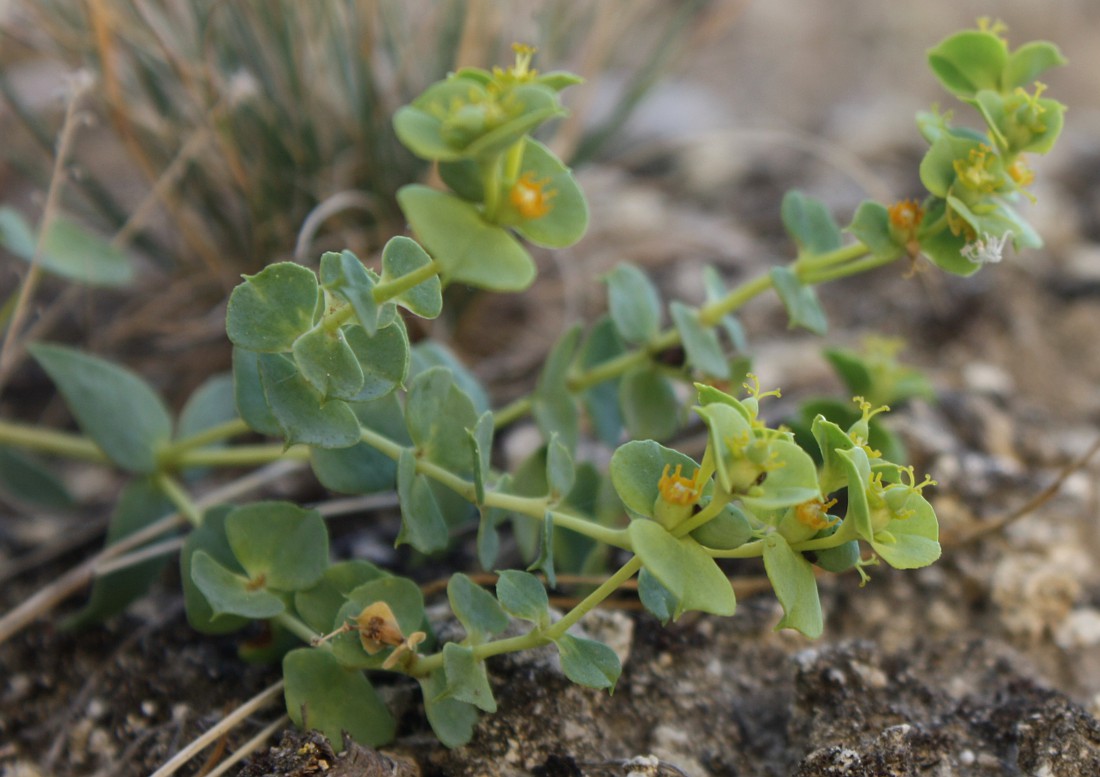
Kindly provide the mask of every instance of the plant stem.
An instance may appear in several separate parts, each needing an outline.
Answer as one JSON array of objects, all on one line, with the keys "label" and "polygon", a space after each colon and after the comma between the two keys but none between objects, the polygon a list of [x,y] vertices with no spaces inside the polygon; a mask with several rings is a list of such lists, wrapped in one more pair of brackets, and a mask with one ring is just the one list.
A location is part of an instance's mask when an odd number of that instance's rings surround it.
[{"label": "plant stem", "polygon": [[158,473],[155,477],[156,485],[186,519],[196,528],[201,526],[203,521],[202,512],[177,480],[173,477],[164,473]]},{"label": "plant stem", "polygon": [[242,420],[238,418],[222,423],[183,438],[171,444],[167,449],[167,455],[171,456],[185,451],[210,445],[232,437],[250,432],[250,427]]},{"label": "plant stem", "polygon": [[441,270],[439,263],[433,259],[429,263],[395,279],[377,284],[372,291],[372,295],[376,303],[381,304],[394,298],[439,274]]},{"label": "plant stem", "polygon": [[38,427],[14,423],[0,420],[0,444],[12,446],[49,454],[57,454],[76,459],[98,463],[109,464],[112,460],[91,440],[82,436]]},{"label": "plant stem", "polygon": [[[287,612],[283,612],[271,619],[275,623],[277,623],[285,628],[307,644],[313,645],[313,640],[323,635],[317,633],[300,619]],[[331,644],[324,642],[313,646],[318,647],[322,647],[331,650]]]},{"label": "plant stem", "polygon": [[642,568],[642,562],[639,556],[634,556],[627,562],[613,575],[580,602],[561,619],[543,633],[544,638],[555,639],[563,634],[573,625],[617,590],[621,585],[632,577]]},{"label": "plant stem", "polygon": [[287,448],[279,444],[236,445],[231,448],[204,448],[192,451],[186,450],[175,455],[165,456],[162,460],[177,468],[210,467],[237,467],[267,464],[279,460],[288,460],[309,461],[309,447],[302,445],[297,445]]}]

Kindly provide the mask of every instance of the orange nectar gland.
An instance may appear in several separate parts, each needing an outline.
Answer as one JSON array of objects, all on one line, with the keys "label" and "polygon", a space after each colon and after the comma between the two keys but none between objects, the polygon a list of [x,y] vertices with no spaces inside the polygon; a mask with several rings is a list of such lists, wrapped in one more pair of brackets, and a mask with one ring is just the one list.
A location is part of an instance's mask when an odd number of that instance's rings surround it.
[{"label": "orange nectar gland", "polygon": [[827,510],[837,504],[836,498],[826,502],[820,499],[815,499],[799,504],[795,510],[795,516],[799,523],[811,529],[818,531],[829,527],[838,522],[840,518],[832,518],[827,515]]},{"label": "orange nectar gland", "polygon": [[1023,159],[1017,159],[1007,168],[1007,172],[1012,179],[1018,186],[1023,187],[1029,186],[1035,179],[1035,174]]},{"label": "orange nectar gland", "polygon": [[888,208],[888,215],[890,224],[904,237],[907,243],[915,238],[916,232],[922,222],[924,215],[924,211],[916,200],[905,199],[897,202]]},{"label": "orange nectar gland", "polygon": [[658,488],[661,498],[670,504],[678,506],[687,506],[695,504],[700,495],[700,491],[695,480],[699,473],[697,469],[695,476],[691,479],[686,478],[681,475],[682,465],[677,465],[675,471],[670,475],[670,465],[666,464],[658,484]]},{"label": "orange nectar gland", "polygon": [[556,196],[557,190],[545,188],[551,180],[547,178],[536,180],[534,172],[529,171],[524,173],[513,186],[509,194],[510,201],[520,215],[526,219],[535,220],[548,214],[552,208],[551,200]]}]

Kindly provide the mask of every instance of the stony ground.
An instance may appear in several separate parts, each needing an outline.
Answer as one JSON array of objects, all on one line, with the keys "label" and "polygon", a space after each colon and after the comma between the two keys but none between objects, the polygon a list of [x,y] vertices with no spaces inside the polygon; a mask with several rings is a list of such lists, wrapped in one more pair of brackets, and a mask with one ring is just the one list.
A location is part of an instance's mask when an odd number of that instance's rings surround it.
[{"label": "stony ground", "polygon": [[[1005,528],[964,543],[1040,493],[1100,436],[1100,188],[1094,87],[1081,73],[1051,88],[1073,106],[1062,151],[1041,168],[1040,200],[1030,213],[1049,245],[964,280],[894,267],[822,290],[832,328],[827,340],[788,333],[778,304],[761,299],[744,314],[762,383],[785,388],[779,415],[799,399],[840,390],[819,353],[822,345],[854,345],[869,328],[908,339],[908,358],[925,369],[938,390],[938,401],[909,404],[895,415],[917,467],[940,481],[933,498],[943,526],[944,558],[930,569],[904,573],[880,569],[862,590],[854,576],[821,578],[826,634],[816,643],[772,629],[781,614],[771,594],[745,595],[733,619],[687,618],[666,628],[637,611],[604,611],[588,627],[624,657],[625,671],[613,696],[571,686],[547,654],[499,658],[489,665],[502,710],[484,718],[471,745],[450,752],[433,743],[411,689],[397,683],[386,690],[400,715],[402,736],[384,756],[354,748],[340,759],[318,738],[294,733],[235,772],[244,775],[594,775],[1093,775],[1100,769],[1100,591],[1097,460],[1068,477],[1056,495]],[[701,298],[700,267],[710,262],[733,283],[787,256],[777,218],[779,196],[794,185],[820,195],[844,215],[869,191],[912,196],[920,151],[909,117],[925,101],[882,97],[881,82],[899,71],[918,94],[932,94],[918,56],[970,8],[942,3],[945,20],[848,0],[829,18],[781,16],[788,3],[754,5],[723,55],[710,48],[682,86],[634,129],[636,144],[616,159],[585,170],[582,181],[593,202],[593,231],[580,245],[544,264],[543,280],[525,296],[470,304],[453,338],[469,356],[493,355],[483,375],[507,397],[540,362],[545,346],[571,321],[600,310],[602,290],[594,279],[623,258],[648,268],[671,297]],[[198,637],[187,628],[171,573],[152,597],[102,628],[71,635],[39,622],[0,649],[0,764],[4,777],[149,774],[228,711],[279,679],[275,669],[240,664],[233,641]],[[1097,26],[1093,4],[1068,0],[1039,15],[1017,2],[1004,5],[1038,32],[1066,42],[1068,54],[1087,68],[1091,49],[1072,45]],[[3,583],[0,602],[4,611],[88,554],[87,545]],[[281,714],[276,704],[258,712],[180,773],[200,774]],[[384,540],[391,520],[343,524],[341,548]],[[28,547],[51,529],[11,519],[3,534],[5,555]],[[825,56],[826,67],[782,60],[774,31]],[[661,120],[670,115],[693,117],[704,134],[678,137]],[[767,105],[773,120],[745,120],[753,99]],[[316,487],[296,478],[282,492],[317,496]],[[728,571],[750,581],[762,570],[747,562]],[[865,167],[846,166],[847,154],[858,154]]]}]

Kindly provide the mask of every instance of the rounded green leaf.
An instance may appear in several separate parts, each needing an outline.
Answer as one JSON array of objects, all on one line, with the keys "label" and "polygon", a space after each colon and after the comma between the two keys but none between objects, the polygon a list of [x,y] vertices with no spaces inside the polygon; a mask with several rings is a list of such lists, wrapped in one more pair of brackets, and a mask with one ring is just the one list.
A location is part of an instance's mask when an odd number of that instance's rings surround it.
[{"label": "rounded green leaf", "polygon": [[380,325],[385,324],[380,319],[384,308],[380,308],[374,297],[374,287],[378,278],[350,251],[345,250],[341,252],[327,252],[322,255],[320,262],[320,280],[324,288],[351,305],[360,324],[370,333],[374,333]]},{"label": "rounded green leaf", "polygon": [[235,401],[235,393],[233,376],[226,374],[218,374],[207,379],[192,393],[180,414],[176,438],[182,439],[234,420],[238,417]]},{"label": "rounded green leaf", "polygon": [[617,655],[610,647],[597,641],[576,637],[568,634],[564,634],[555,640],[561,659],[562,670],[571,681],[584,686],[600,689],[613,689],[621,673],[621,664]]},{"label": "rounded green leaf", "polygon": [[372,336],[361,326],[346,327],[344,333],[349,347],[362,371],[363,381],[361,388],[350,399],[356,402],[369,402],[388,395],[403,383],[408,373],[410,361],[410,348],[407,331],[403,322],[397,322],[380,329]]},{"label": "rounded green leaf", "polygon": [[433,731],[444,746],[452,748],[459,747],[471,741],[478,719],[478,712],[475,706],[447,695],[447,681],[444,668],[431,673],[427,678],[419,678],[424,702],[425,712]]},{"label": "rounded green leaf", "polygon": [[501,227],[485,222],[474,206],[454,196],[419,185],[408,185],[398,191],[398,201],[415,234],[431,256],[439,262],[444,280],[448,282],[462,282],[484,289],[500,291],[520,291],[528,287],[535,277],[536,269],[533,261],[525,249]]},{"label": "rounded green leaf", "polygon": [[711,520],[691,532],[691,537],[705,547],[722,550],[732,549],[740,546],[753,539],[753,527],[747,515],[739,508],[732,504],[727,504],[720,513]]},{"label": "rounded green leaf", "polygon": [[162,400],[143,379],[129,370],[72,348],[44,343],[33,343],[27,349],[55,383],[80,427],[103,451],[110,459],[124,469],[143,474],[157,470],[157,450],[170,439],[172,431],[172,420]]},{"label": "rounded green leaf", "polygon": [[678,601],[673,617],[678,618],[684,611],[697,610],[718,615],[732,615],[736,607],[736,601],[732,587],[726,576],[706,551],[691,537],[675,537],[656,522],[641,518],[632,520],[629,526],[629,534],[634,551],[641,559],[645,567]]},{"label": "rounded green leaf", "polygon": [[750,510],[757,511],[776,510],[820,498],[816,466],[812,458],[795,443],[779,439],[770,441],[768,448],[772,457],[768,460],[779,465],[768,470],[764,480],[751,496],[742,496],[742,501]]},{"label": "rounded green leaf", "polygon": [[574,244],[583,236],[587,228],[589,215],[586,200],[570,169],[547,148],[536,140],[526,138],[523,156],[519,168],[521,178],[527,175],[529,181],[537,183],[546,197],[550,198],[548,202],[549,210],[546,214],[536,218],[530,218],[517,211],[511,200],[508,192],[504,192],[501,222],[510,225],[525,238],[536,245],[554,248],[563,248]]},{"label": "rounded green leaf", "polygon": [[326,448],[350,447],[360,441],[360,429],[356,417],[346,402],[339,400],[328,401],[301,376],[291,360],[279,354],[261,354],[259,359],[260,375],[265,398],[285,437],[287,444],[303,443]]},{"label": "rounded green leaf", "polygon": [[1011,54],[1005,71],[1003,87],[1007,91],[1020,87],[1028,87],[1043,72],[1052,67],[1065,65],[1067,62],[1056,45],[1047,41],[1033,41],[1022,45]]},{"label": "rounded green leaf", "polygon": [[272,411],[264,392],[260,374],[260,353],[234,347],[232,358],[235,403],[238,412],[247,425],[255,431],[270,436],[282,436],[283,430]]},{"label": "rounded green leaf", "polygon": [[446,688],[443,695],[465,703],[471,704],[488,713],[496,712],[497,706],[487,675],[484,661],[475,658],[471,648],[452,643],[445,644],[443,651]]},{"label": "rounded green leaf", "polygon": [[1008,63],[1007,47],[1003,39],[990,31],[970,30],[952,35],[928,52],[929,65],[945,89],[962,98],[972,97],[979,89],[1002,90],[1002,77]]},{"label": "rounded green leaf", "polygon": [[287,712],[296,725],[322,731],[336,750],[341,749],[345,731],[358,742],[376,747],[392,741],[396,728],[396,722],[380,697],[361,672],[342,667],[329,651],[312,648],[300,648],[287,654],[283,659],[284,691]]},{"label": "rounded green leaf", "polygon": [[887,208],[881,204],[870,200],[864,200],[858,207],[846,231],[867,246],[873,256],[886,260],[898,256],[904,251],[905,247],[896,243],[891,236],[889,225],[889,214]]},{"label": "rounded green leaf", "polygon": [[364,374],[356,354],[349,345],[342,329],[330,331],[320,324],[298,337],[292,348],[293,358],[299,372],[317,392],[326,398],[348,399],[355,399],[363,387]]},{"label": "rounded green leaf", "polygon": [[389,573],[364,560],[350,560],[336,563],[328,567],[319,581],[309,588],[296,592],[294,599],[295,608],[305,623],[320,634],[326,634],[331,631],[341,608],[347,603],[347,596],[351,591],[368,582],[389,576]]},{"label": "rounded green leaf", "polygon": [[286,608],[282,598],[259,586],[247,577],[235,573],[214,559],[204,550],[197,550],[191,560],[190,577],[207,601],[215,620],[221,615],[234,615],[252,619],[269,619],[284,612]]},{"label": "rounded green leaf", "polygon": [[790,628],[799,631],[811,639],[819,637],[823,630],[823,619],[816,581],[811,564],[799,553],[793,550],[782,535],[775,533],[765,536],[763,558],[767,575],[784,610],[784,615],[777,625],[776,629]]},{"label": "rounded green leaf", "polygon": [[402,453],[397,466],[397,487],[403,524],[394,545],[409,543],[420,552],[428,554],[447,548],[450,537],[447,525],[429,480],[425,475],[417,473],[415,452],[410,448],[405,448]]},{"label": "rounded green leaf", "polygon": [[646,343],[658,334],[660,322],[660,298],[656,287],[643,271],[630,263],[620,263],[607,275],[609,312],[618,332],[626,342],[634,344]]},{"label": "rounded green leaf", "polygon": [[[134,268],[127,255],[104,239],[62,216],[58,216],[51,221],[37,265],[55,275],[92,286],[119,287],[130,285],[134,278]],[[30,226],[19,212],[9,207],[0,207],[0,244],[14,255],[28,262],[35,258],[36,238]]]},{"label": "rounded green leaf", "polygon": [[610,476],[615,489],[626,508],[636,515],[652,517],[654,505],[659,495],[658,485],[666,466],[671,471],[681,468],[682,476],[691,478],[700,466],[689,457],[679,452],[663,446],[653,440],[635,440],[620,446],[613,454],[610,465]]},{"label": "rounded green leaf", "polygon": [[461,573],[455,573],[449,581],[447,588],[448,598],[452,611],[470,635],[494,635],[506,629],[510,620],[493,595],[476,584],[467,576]]},{"label": "rounded green leaf", "polygon": [[681,405],[671,382],[654,367],[646,366],[633,369],[622,376],[619,389],[619,397],[625,426],[633,438],[665,439],[672,436],[681,425]]},{"label": "rounded green leaf", "polygon": [[923,496],[902,486],[887,488],[885,493],[887,502],[893,512],[908,516],[892,519],[884,531],[877,532],[871,542],[873,548],[888,564],[898,569],[913,569],[929,565],[938,559],[941,554],[941,548],[938,539],[938,522],[932,507]]},{"label": "rounded green leaf", "polygon": [[549,623],[549,601],[545,588],[538,578],[526,572],[515,570],[505,570],[500,572],[496,587],[496,595],[503,608],[514,617],[531,622],[542,628]]},{"label": "rounded green leaf", "polygon": [[319,289],[317,278],[311,270],[290,261],[268,266],[257,275],[245,276],[245,281],[233,290],[228,305],[226,325],[229,338],[237,347],[264,353],[278,353],[290,351],[295,340],[313,326],[318,307]]},{"label": "rounded green leaf", "polygon": [[789,328],[802,327],[818,335],[824,335],[827,330],[827,319],[818,299],[814,287],[803,283],[790,267],[773,267],[769,273],[775,290],[787,311],[789,318]]},{"label": "rounded green leaf", "polygon": [[186,616],[190,625],[197,631],[207,634],[219,634],[238,630],[248,624],[249,619],[239,616],[217,615],[192,576],[192,564],[195,553],[201,550],[223,567],[235,573],[242,571],[232,552],[225,535],[224,521],[231,509],[228,505],[208,509],[203,517],[203,523],[188,534],[180,554],[180,568]]},{"label": "rounded green leaf", "polygon": [[235,556],[254,583],[282,591],[296,591],[312,586],[322,575],[328,563],[328,533],[323,519],[317,511],[303,509],[289,502],[261,502],[234,509],[226,518],[226,536]]},{"label": "rounded green leaf", "polygon": [[419,374],[411,383],[406,404],[406,418],[409,434],[421,456],[461,474],[472,471],[472,462],[468,454],[467,429],[477,425],[478,416],[472,401],[458,386],[449,370],[436,367]]},{"label": "rounded green leaf", "polygon": [[10,448],[0,447],[0,492],[13,499],[32,505],[57,509],[65,509],[73,507],[75,502],[63,483],[54,473],[51,468],[36,459]]},{"label": "rounded green leaf", "polygon": [[729,377],[730,368],[723,349],[713,328],[705,327],[700,323],[697,311],[678,301],[672,301],[670,305],[670,313],[686,353],[688,365],[710,376],[724,380]]},{"label": "rounded green leaf", "polygon": [[[393,282],[431,264],[431,258],[418,243],[404,236],[397,236],[388,241],[383,251],[381,282],[386,283]],[[430,319],[436,318],[442,311],[441,283],[437,274],[432,276],[393,298],[400,305],[421,318]]]},{"label": "rounded green leaf", "polygon": [[543,438],[549,441],[556,433],[568,450],[572,451],[577,446],[579,431],[579,419],[575,398],[568,385],[568,378],[580,338],[581,330],[580,325],[571,327],[563,333],[546,358],[532,397],[532,411]]},{"label": "rounded green leaf", "polygon": [[786,230],[797,246],[800,253],[822,254],[839,248],[841,244],[841,232],[827,207],[819,200],[796,190],[786,192],[781,203],[781,218]]},{"label": "rounded green leaf", "polygon": [[[367,443],[361,442],[353,446],[336,449],[310,448],[310,460],[315,475],[326,488],[342,494],[367,494],[391,490],[395,487],[397,466],[393,460]],[[402,445],[410,443],[405,428],[403,410],[395,394],[391,393],[381,399],[370,402],[357,402],[350,405],[360,424]]]}]

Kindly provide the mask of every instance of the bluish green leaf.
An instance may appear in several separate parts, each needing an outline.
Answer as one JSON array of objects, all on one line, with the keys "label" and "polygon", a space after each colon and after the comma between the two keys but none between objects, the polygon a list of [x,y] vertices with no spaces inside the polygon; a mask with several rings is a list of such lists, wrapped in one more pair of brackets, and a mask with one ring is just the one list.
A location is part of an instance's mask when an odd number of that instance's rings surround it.
[{"label": "bluish green leaf", "polygon": [[812,566],[801,554],[793,550],[782,535],[773,532],[764,538],[764,558],[765,569],[785,613],[775,629],[789,628],[799,631],[811,639],[819,637],[823,630],[823,620],[819,596]]},{"label": "bluish green leaf", "polygon": [[410,361],[410,349],[407,332],[403,322],[397,322],[380,329],[372,336],[362,327],[354,326],[345,329],[347,342],[361,367],[364,380],[361,389],[349,399],[359,402],[369,402],[389,394],[403,383],[407,375]]},{"label": "bluish green leaf", "polygon": [[802,327],[818,335],[825,335],[827,328],[827,323],[824,311],[821,307],[813,287],[802,283],[795,272],[787,267],[774,267],[770,272],[774,287],[786,309],[790,320],[789,328]]},{"label": "bluish green leaf", "polygon": [[672,301],[670,305],[670,312],[686,353],[688,365],[714,378],[725,379],[729,377],[729,365],[714,329],[705,327],[700,323],[697,311],[677,301]]},{"label": "bluish green leaf", "polygon": [[608,287],[609,312],[618,332],[625,341],[632,344],[644,344],[657,335],[660,323],[660,299],[657,289],[645,273],[635,266],[627,263],[620,263],[605,277]]},{"label": "bluish green leaf", "polygon": [[237,347],[263,353],[280,353],[290,351],[295,340],[314,325],[318,308],[319,286],[314,272],[296,263],[285,262],[270,265],[256,275],[245,276],[245,281],[234,289],[229,300],[226,325],[229,338]]},{"label": "bluish green leaf", "polygon": [[215,619],[223,615],[234,615],[252,619],[269,619],[284,612],[286,608],[282,598],[266,589],[247,577],[236,573],[214,559],[204,550],[196,550],[191,560],[190,577],[209,605]]},{"label": "bluish green leaf", "polygon": [[647,611],[659,620],[662,624],[666,624],[673,618],[673,614],[678,611],[678,599],[648,570],[644,568],[638,574],[638,591],[640,600]]},{"label": "bluish green leaf", "polygon": [[237,419],[238,415],[235,403],[234,384],[233,376],[226,374],[219,374],[210,377],[192,393],[180,414],[176,438],[183,439]]},{"label": "bluish green leaf", "polygon": [[239,616],[216,614],[192,576],[192,564],[195,553],[201,550],[224,568],[235,573],[243,572],[232,551],[226,538],[224,522],[232,508],[228,506],[218,506],[205,511],[202,524],[187,535],[180,556],[180,567],[186,615],[190,626],[203,634],[220,634],[238,630],[249,623],[249,619]]},{"label": "bluish green leaf", "polygon": [[572,326],[561,336],[547,357],[532,397],[533,407],[532,411],[544,439],[549,440],[554,434],[558,434],[563,444],[570,450],[575,449],[578,439],[578,415],[575,399],[568,386],[568,373],[578,347],[581,331],[579,326]]},{"label": "bluish green leaf", "polygon": [[56,509],[66,509],[74,506],[74,501],[63,483],[46,465],[31,457],[10,448],[0,447],[0,492],[18,501],[41,507]]},{"label": "bluish green leaf", "polygon": [[1042,72],[1052,67],[1065,65],[1066,61],[1056,45],[1047,41],[1034,41],[1023,44],[1010,54],[1003,77],[1003,87],[1007,92],[1019,87],[1029,87]]},{"label": "bluish green leaf", "polygon": [[433,368],[417,375],[411,382],[406,404],[406,420],[410,437],[422,456],[459,474],[469,474],[473,468],[469,453],[467,429],[475,426],[478,418],[471,399],[458,387],[450,371],[444,368]]},{"label": "bluish green leaf", "polygon": [[[622,435],[623,425],[618,396],[619,378],[613,378],[596,384],[584,390],[581,396],[590,422],[597,437],[608,446],[617,446]],[[580,366],[587,370],[591,369],[624,353],[626,348],[610,316],[604,316],[593,326],[580,350],[579,359]]]},{"label": "bluish green leaf", "polygon": [[450,370],[456,383],[462,391],[470,397],[478,415],[492,409],[487,392],[476,377],[455,355],[452,351],[439,341],[428,339],[416,344],[412,351],[409,378],[414,379],[422,373],[434,367],[444,367]]},{"label": "bluish green leaf", "polygon": [[624,374],[620,383],[619,394],[624,423],[631,436],[635,438],[665,439],[672,436],[681,426],[681,406],[670,381],[652,366],[643,366],[631,370]]},{"label": "bluish green leaf", "polygon": [[[419,244],[407,237],[397,236],[388,241],[383,251],[382,260],[382,282],[387,283],[396,281],[431,264],[431,258]],[[398,295],[393,299],[400,305],[421,318],[434,319],[442,312],[441,282],[437,274],[432,276]]]},{"label": "bluish green leaf", "polygon": [[363,584],[389,576],[389,573],[364,560],[350,560],[333,564],[326,569],[321,579],[313,586],[296,592],[294,598],[295,609],[306,624],[320,634],[327,634],[332,630],[340,610],[346,603],[348,594]]},{"label": "bluish green leaf", "polygon": [[565,498],[572,489],[576,479],[576,468],[568,448],[554,434],[549,442],[547,450],[547,480],[549,487],[551,501],[556,503]]},{"label": "bluish green leaf", "polygon": [[513,616],[533,623],[539,628],[545,628],[549,623],[549,600],[544,586],[534,575],[517,570],[505,570],[500,572],[496,587],[496,595],[504,610]]},{"label": "bluish green leaf", "polygon": [[554,536],[553,513],[548,509],[545,513],[541,526],[539,549],[538,555],[528,568],[528,571],[541,571],[545,576],[550,587],[556,587],[556,578],[554,562]]},{"label": "bluish green leaf", "polygon": [[377,281],[375,274],[364,266],[357,256],[350,251],[345,250],[341,252],[327,252],[322,255],[319,268],[321,284],[326,289],[350,305],[354,311],[358,321],[368,334],[373,335],[380,326],[384,325],[382,310],[374,298],[374,287]]},{"label": "bluish green leaf", "polygon": [[663,446],[653,440],[633,440],[619,447],[613,454],[610,465],[610,477],[615,490],[628,510],[639,516],[652,517],[655,503],[659,495],[659,482],[666,467],[673,472],[680,466],[683,477],[693,477],[699,466],[693,459],[679,452]]},{"label": "bluish green leaf", "polygon": [[493,412],[486,411],[481,414],[473,429],[467,429],[470,441],[473,463],[473,476],[475,487],[476,502],[479,507],[484,505],[485,498],[486,482],[490,475],[490,461],[494,430]]},{"label": "bluish green leaf", "polygon": [[507,628],[509,621],[508,617],[494,597],[487,591],[476,584],[467,576],[461,573],[454,573],[448,583],[447,592],[451,610],[462,624],[468,635],[476,637],[480,641],[483,637],[497,634]]},{"label": "bluish green leaf", "polygon": [[336,751],[342,750],[344,732],[358,742],[375,747],[391,742],[396,730],[396,722],[382,700],[362,672],[342,667],[329,651],[311,648],[300,648],[287,654],[283,660],[284,690],[287,712],[297,726],[323,732]]},{"label": "bluish green leaf", "polygon": [[427,678],[418,678],[421,685],[426,715],[433,731],[444,746],[454,748],[464,745],[471,740],[478,720],[477,708],[472,704],[446,696],[447,682],[445,670],[441,669],[431,673]]},{"label": "bluish green leaf", "polygon": [[874,257],[885,260],[899,256],[906,248],[896,243],[891,236],[889,225],[889,213],[886,207],[872,200],[864,200],[858,207],[849,226],[845,230],[866,246]]},{"label": "bluish green leaf", "polygon": [[[146,593],[168,563],[168,554],[104,575],[96,577],[89,602],[83,609],[63,621],[62,628],[78,628],[103,621],[121,612]],[[120,496],[108,526],[106,541],[107,548],[174,511],[174,507],[150,478],[139,478],[129,483]]]},{"label": "bluish green leaf", "polygon": [[497,706],[488,679],[484,662],[475,658],[471,649],[452,642],[445,645],[443,649],[446,688],[443,695],[461,702],[471,704],[488,713],[496,712]]},{"label": "bluish green leaf", "polygon": [[1002,77],[1008,64],[1008,51],[1004,40],[991,31],[967,30],[950,36],[928,52],[929,65],[946,90],[961,98],[970,98],[980,89],[1002,90]]},{"label": "bluish green leaf", "polygon": [[823,254],[839,248],[841,244],[841,231],[826,206],[820,200],[793,189],[785,195],[781,204],[781,216],[785,229],[796,244],[800,253]]},{"label": "bluish green leaf", "polygon": [[303,509],[289,502],[268,501],[251,504],[237,508],[228,515],[225,522],[227,539],[238,561],[254,582],[277,590],[296,591],[310,587],[319,580],[328,564],[328,533],[323,519],[317,511]]},{"label": "bluish green leaf", "polygon": [[871,544],[877,554],[893,567],[899,569],[911,569],[924,567],[936,561],[941,556],[941,547],[938,541],[938,522],[932,507],[923,496],[902,486],[893,486],[886,489],[886,500],[893,512],[904,516],[891,520],[884,531],[876,531]]},{"label": "bluish green leaf", "polygon": [[753,538],[753,527],[746,513],[735,505],[728,503],[716,517],[691,532],[691,537],[705,547],[723,550],[733,549],[746,543]]},{"label": "bluish green leaf", "polygon": [[232,357],[234,388],[236,407],[241,417],[250,428],[259,433],[271,436],[281,436],[283,431],[269,405],[262,384],[259,365],[260,355],[255,352],[239,348],[234,348]]},{"label": "bluish green leaf", "polygon": [[571,681],[584,686],[600,689],[613,689],[621,673],[621,665],[617,655],[610,647],[597,641],[572,636],[568,634],[564,634],[555,640],[561,659],[562,670]]},{"label": "bluish green leaf", "polygon": [[302,443],[327,448],[340,448],[349,447],[359,442],[360,436],[358,421],[347,403],[341,400],[326,400],[298,372],[291,360],[279,354],[262,354],[259,360],[260,374],[266,400],[282,430],[288,444]]},{"label": "bluish green leaf", "polygon": [[398,201],[417,238],[440,265],[445,282],[460,282],[485,289],[499,291],[520,291],[528,287],[535,278],[536,268],[528,252],[502,227],[486,223],[473,205],[453,196],[419,185],[408,185],[398,191]]},{"label": "bluish green leaf", "polygon": [[[310,448],[310,460],[314,473],[323,486],[335,492],[346,494],[367,494],[393,490],[396,482],[396,462],[364,441],[353,446],[337,449]],[[376,401],[349,403],[360,425],[402,445],[410,444],[404,421],[403,409],[395,394],[391,393]]]},{"label": "bluish green leaf", "polygon": [[574,244],[583,236],[588,224],[588,207],[583,193],[569,168],[543,145],[529,137],[524,140],[523,156],[519,166],[520,176],[527,175],[532,180],[540,183],[547,194],[553,192],[549,204],[549,212],[538,218],[527,218],[518,212],[507,197],[503,198],[502,222],[510,225],[525,238],[536,245],[554,248],[564,248]]},{"label": "bluish green leaf", "polygon": [[719,615],[732,615],[736,606],[735,596],[728,579],[715,562],[695,540],[689,537],[675,537],[656,522],[646,519],[633,519],[629,526],[629,534],[634,550],[650,572],[677,599],[677,608],[673,617],[678,618],[684,611],[697,610]]},{"label": "bluish green leaf", "polygon": [[[132,262],[126,254],[100,237],[62,216],[52,218],[37,265],[49,273],[92,286],[123,287],[132,283],[135,274]],[[30,226],[19,212],[9,207],[0,207],[0,245],[27,263],[34,258],[36,238]]]},{"label": "bluish green leaf", "polygon": [[770,460],[778,465],[768,471],[765,480],[749,495],[743,496],[741,502],[752,511],[774,510],[795,505],[822,497],[819,490],[816,466],[812,458],[797,444],[777,438],[769,443]]},{"label": "bluish green leaf", "polygon": [[395,544],[399,545],[407,542],[422,553],[431,553],[447,547],[449,540],[448,528],[427,478],[416,471],[416,456],[412,449],[405,448],[400,458],[397,472],[398,492],[401,505],[402,527]]},{"label": "bluish green leaf", "polygon": [[80,427],[104,452],[110,459],[124,469],[141,474],[151,473],[157,469],[157,451],[171,436],[172,420],[163,402],[147,383],[131,371],[98,358],[64,346],[34,342],[27,349],[55,383]]},{"label": "bluish green leaf", "polygon": [[298,337],[292,348],[294,362],[300,375],[323,397],[347,400],[356,399],[363,387],[364,373],[356,354],[349,344],[342,330],[327,331],[322,323]]}]

